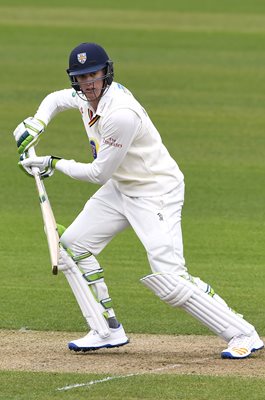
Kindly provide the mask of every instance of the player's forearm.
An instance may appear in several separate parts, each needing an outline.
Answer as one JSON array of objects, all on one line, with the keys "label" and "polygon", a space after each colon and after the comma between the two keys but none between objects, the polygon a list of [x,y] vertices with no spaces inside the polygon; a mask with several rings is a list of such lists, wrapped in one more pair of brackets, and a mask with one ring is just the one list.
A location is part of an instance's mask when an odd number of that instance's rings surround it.
[{"label": "player's forearm", "polygon": [[47,125],[56,114],[65,110],[73,108],[79,108],[75,99],[72,95],[73,91],[70,89],[66,89],[51,93],[44,98],[39,107],[34,117],[42,121]]},{"label": "player's forearm", "polygon": [[96,162],[90,163],[83,163],[77,162],[73,160],[68,160],[62,159],[56,163],[56,170],[58,170],[74,179],[85,181],[102,185],[110,178],[109,170],[105,169],[100,169],[98,164]]},{"label": "player's forearm", "polygon": [[[102,139],[99,152],[96,159],[91,163],[80,163],[73,160],[61,160],[57,162],[56,169],[75,179],[96,183],[101,185],[107,182],[118,169],[122,163],[127,153],[131,143],[137,134],[140,122],[137,120],[138,123],[132,125],[132,129],[126,131],[126,124],[122,125],[120,121],[119,125],[120,129],[116,129],[114,133],[111,129]],[[129,117],[133,115],[130,111]],[[128,115],[126,115],[126,116],[128,120]]]}]

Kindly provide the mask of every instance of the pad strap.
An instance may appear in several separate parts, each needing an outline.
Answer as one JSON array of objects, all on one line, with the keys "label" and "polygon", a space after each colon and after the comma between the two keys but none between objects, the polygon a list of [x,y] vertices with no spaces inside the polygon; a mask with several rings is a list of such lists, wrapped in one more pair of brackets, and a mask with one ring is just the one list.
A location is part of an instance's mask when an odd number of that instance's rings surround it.
[{"label": "pad strap", "polygon": [[89,285],[101,282],[104,280],[104,272],[102,268],[99,269],[95,271],[92,271],[84,273],[83,276]]}]

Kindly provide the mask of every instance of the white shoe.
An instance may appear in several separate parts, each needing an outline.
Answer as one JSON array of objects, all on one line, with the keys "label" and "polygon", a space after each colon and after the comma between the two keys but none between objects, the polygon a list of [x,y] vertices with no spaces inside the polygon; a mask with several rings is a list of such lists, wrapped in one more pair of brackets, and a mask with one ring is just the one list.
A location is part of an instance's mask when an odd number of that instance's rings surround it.
[{"label": "white shoe", "polygon": [[84,337],[80,339],[72,341],[68,344],[68,348],[77,352],[81,351],[85,352],[102,348],[110,348],[122,346],[130,342],[129,341],[121,324],[117,329],[110,328],[111,334],[106,338],[101,338],[96,330],[92,330]]},{"label": "white shoe", "polygon": [[254,352],[263,348],[264,347],[264,343],[263,342],[259,337],[256,331],[254,331],[254,332],[251,336],[241,335],[236,336],[230,340],[228,344],[228,348],[222,351],[221,354],[221,358],[228,359],[242,359],[250,356],[252,352]]}]

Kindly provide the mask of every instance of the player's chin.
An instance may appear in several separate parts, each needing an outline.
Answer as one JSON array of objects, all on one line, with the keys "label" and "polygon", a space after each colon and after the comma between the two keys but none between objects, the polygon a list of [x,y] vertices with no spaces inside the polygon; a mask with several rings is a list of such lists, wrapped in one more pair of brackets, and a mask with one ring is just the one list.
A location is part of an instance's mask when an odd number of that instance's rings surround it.
[{"label": "player's chin", "polygon": [[88,91],[83,91],[83,94],[86,96],[87,100],[92,101],[97,99],[97,97],[98,97],[96,92],[94,91],[86,90]]}]

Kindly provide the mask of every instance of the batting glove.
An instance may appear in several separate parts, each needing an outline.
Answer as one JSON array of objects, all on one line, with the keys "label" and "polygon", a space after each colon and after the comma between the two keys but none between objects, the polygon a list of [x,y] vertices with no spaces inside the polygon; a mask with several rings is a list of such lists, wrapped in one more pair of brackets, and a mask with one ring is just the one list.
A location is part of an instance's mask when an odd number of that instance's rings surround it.
[{"label": "batting glove", "polygon": [[61,158],[55,156],[33,157],[27,157],[27,153],[23,153],[20,157],[19,166],[21,168],[29,175],[33,176],[34,175],[32,169],[32,168],[36,168],[39,170],[39,174],[42,178],[46,178],[52,176],[54,172],[55,166],[56,164]]},{"label": "batting glove", "polygon": [[37,119],[33,117],[29,117],[19,124],[13,133],[14,136],[17,143],[18,151],[21,154],[25,152],[28,148],[34,144],[36,144],[38,140],[40,135],[45,131],[46,125],[42,121]]}]

